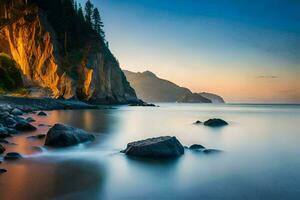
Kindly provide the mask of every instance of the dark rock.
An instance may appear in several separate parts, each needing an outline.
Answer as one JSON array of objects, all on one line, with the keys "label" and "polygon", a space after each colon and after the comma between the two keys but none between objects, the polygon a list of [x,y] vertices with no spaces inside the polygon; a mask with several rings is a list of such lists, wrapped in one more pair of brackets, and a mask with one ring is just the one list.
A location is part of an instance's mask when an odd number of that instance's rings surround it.
[{"label": "dark rock", "polygon": [[16,145],[16,144],[9,141],[5,139],[0,139],[0,143],[5,144],[12,145]]},{"label": "dark rock", "polygon": [[12,137],[13,136],[7,133],[0,133],[0,139],[3,139],[8,137]]},{"label": "dark rock", "polygon": [[24,132],[30,131],[34,131],[38,129],[29,123],[25,121],[21,121],[23,122],[18,122],[15,127],[16,130]]},{"label": "dark rock", "polygon": [[0,154],[3,154],[1,153],[5,152],[6,149],[1,145],[0,146]]},{"label": "dark rock", "polygon": [[31,117],[29,117],[25,119],[27,120],[25,121],[30,122],[35,122],[36,120]]},{"label": "dark rock", "polygon": [[0,113],[0,119],[5,119],[11,116],[9,112],[4,112]]},{"label": "dark rock", "polygon": [[46,113],[42,111],[37,114],[39,116],[47,116],[47,113]]},{"label": "dark rock", "polygon": [[[4,139],[0,139],[0,143],[5,144],[9,144],[10,142]],[[1,147],[0,146],[0,148],[1,148]]]},{"label": "dark rock", "polygon": [[11,112],[11,114],[16,115],[23,115],[23,113],[20,109],[16,108],[14,108]]},{"label": "dark rock", "polygon": [[215,127],[219,127],[224,126],[229,124],[225,121],[221,119],[213,118],[214,119],[210,119],[204,122],[205,127],[206,126]]},{"label": "dark rock", "polygon": [[22,158],[22,155],[16,152],[9,152],[11,153],[7,153],[4,158],[4,160],[17,160]]},{"label": "dark rock", "polygon": [[20,133],[18,131],[13,128],[6,128],[6,129],[8,133],[9,134],[10,134],[14,135]]},{"label": "dark rock", "polygon": [[133,142],[128,144],[127,147],[122,153],[124,153],[127,155],[143,157],[157,158],[178,157],[183,154],[184,154],[184,148],[180,142],[178,141],[176,137],[165,136],[163,137],[151,138],[144,140]]},{"label": "dark rock", "polygon": [[194,144],[189,147],[190,150],[194,150],[205,149],[205,147],[199,144]]},{"label": "dark rock", "polygon": [[201,124],[202,122],[198,120],[193,124]]},{"label": "dark rock", "polygon": [[9,119],[8,117],[5,121],[6,126],[10,127],[14,127],[16,124],[17,123],[15,119],[9,117]]},{"label": "dark rock", "polygon": [[46,134],[37,134],[39,135],[35,135],[27,137],[29,139],[42,139],[46,137]]},{"label": "dark rock", "polygon": [[202,153],[211,154],[220,153],[223,151],[216,149],[206,149],[202,151],[204,152]]},{"label": "dark rock", "polygon": [[61,124],[55,124],[48,132],[46,136],[45,146],[58,147],[66,147],[71,146],[90,141],[92,141],[96,138],[93,135],[81,129],[76,128]]},{"label": "dark rock", "polygon": [[5,129],[7,128],[2,127],[1,129],[0,127],[0,134],[7,134],[9,132]]},{"label": "dark rock", "polygon": [[5,169],[0,168],[0,174],[6,173],[8,171]]},{"label": "dark rock", "polygon": [[40,124],[37,126],[42,127],[44,126],[51,127],[51,125],[44,124]]},{"label": "dark rock", "polygon": [[135,106],[150,107],[156,107],[156,105],[154,104],[145,102],[140,100],[140,101],[133,103],[129,104],[129,106]]}]

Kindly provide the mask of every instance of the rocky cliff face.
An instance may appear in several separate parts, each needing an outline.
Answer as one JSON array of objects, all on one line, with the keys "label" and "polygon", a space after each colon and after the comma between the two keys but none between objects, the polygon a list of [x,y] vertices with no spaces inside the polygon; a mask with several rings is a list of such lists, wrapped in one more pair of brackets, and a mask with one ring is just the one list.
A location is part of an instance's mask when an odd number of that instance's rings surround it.
[{"label": "rocky cliff face", "polygon": [[42,88],[43,94],[55,98],[63,98],[67,99],[76,98],[97,103],[125,103],[137,101],[135,91],[131,88],[119,66],[117,61],[110,53],[109,49],[96,48],[97,42],[87,42],[85,46],[75,52],[79,59],[68,63],[68,68],[65,64],[66,57],[58,50],[60,45],[57,41],[52,27],[47,20],[47,16],[37,7],[33,8],[25,9],[16,17],[8,20],[0,26],[0,51],[9,55],[17,64],[23,73],[24,83],[27,88],[37,87]]}]

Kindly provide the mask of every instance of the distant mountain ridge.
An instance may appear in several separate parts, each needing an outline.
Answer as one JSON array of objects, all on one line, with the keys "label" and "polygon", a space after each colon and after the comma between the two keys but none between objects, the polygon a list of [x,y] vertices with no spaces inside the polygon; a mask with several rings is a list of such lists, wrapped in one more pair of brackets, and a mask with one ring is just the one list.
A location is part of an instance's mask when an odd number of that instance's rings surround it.
[{"label": "distant mountain ridge", "polygon": [[123,70],[124,73],[131,86],[136,90],[137,96],[145,101],[150,102],[174,102],[205,103],[224,103],[223,98],[215,94],[203,92],[204,93],[195,93],[191,92],[188,88],[181,87],[174,83],[164,79],[157,77],[154,73],[150,71],[140,72],[132,72],[127,70]]}]

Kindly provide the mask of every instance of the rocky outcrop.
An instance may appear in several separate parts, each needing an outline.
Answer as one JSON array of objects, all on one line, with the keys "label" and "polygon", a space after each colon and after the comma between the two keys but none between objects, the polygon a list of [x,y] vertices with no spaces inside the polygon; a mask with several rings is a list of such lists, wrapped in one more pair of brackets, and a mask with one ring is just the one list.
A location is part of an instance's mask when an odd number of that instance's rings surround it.
[{"label": "rocky outcrop", "polygon": [[[19,11],[15,17],[8,20],[0,26],[0,52],[4,52],[8,55],[15,61],[22,72],[25,86],[29,90],[27,95],[31,95],[32,88],[42,88],[40,94],[33,93],[44,97],[71,99],[76,98],[82,100],[98,103],[125,103],[137,101],[135,91],[131,88],[119,66],[118,62],[105,45],[98,41],[86,41],[85,44],[78,49],[71,49],[67,56],[60,51],[62,44],[56,38],[56,34],[51,24],[48,20],[46,12],[41,11],[39,7],[28,6]],[[80,59],[73,61],[67,62],[70,58],[75,56]]]},{"label": "rocky outcrop", "polygon": [[224,99],[220,96],[215,94],[204,92],[200,93],[197,93],[200,95],[212,101],[212,103],[225,103]]},{"label": "rocky outcrop", "polygon": [[177,157],[182,155],[183,153],[184,155],[184,148],[180,142],[175,138],[177,137],[163,136],[165,137],[151,138],[144,140],[133,142],[128,144],[126,149],[122,152],[126,154],[126,155],[142,157],[159,158]]},{"label": "rocky outcrop", "polygon": [[51,147],[66,147],[75,145],[86,142],[92,141],[96,138],[93,135],[83,130],[65,125],[61,124],[55,124],[48,132],[46,136],[46,138],[45,145]]}]

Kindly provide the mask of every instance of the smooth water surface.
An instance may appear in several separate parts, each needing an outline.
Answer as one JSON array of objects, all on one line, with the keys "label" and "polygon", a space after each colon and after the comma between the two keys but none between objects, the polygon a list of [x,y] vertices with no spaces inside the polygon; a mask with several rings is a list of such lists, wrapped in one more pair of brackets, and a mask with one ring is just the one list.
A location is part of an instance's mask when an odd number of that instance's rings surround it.
[{"label": "smooth water surface", "polygon": [[[12,139],[17,145],[6,145],[8,151],[17,151],[26,155],[23,160],[15,162],[5,162],[0,165],[9,171],[0,176],[0,200],[29,199],[136,199],[283,199],[300,199],[300,105],[242,105],[174,104],[159,104],[161,107],[118,107],[114,109],[63,111],[51,111],[47,117],[34,116],[37,120],[36,125],[41,123],[53,125],[58,122],[87,130],[95,133],[97,137],[95,142],[61,150],[42,148],[42,152],[32,146],[43,146],[44,141],[30,140],[26,136],[47,132],[48,127],[40,127],[36,132],[23,134]],[[201,144],[209,148],[219,149],[224,152],[217,154],[203,154],[185,150],[185,155],[176,160],[160,161],[129,158],[118,152],[126,147],[127,142],[163,135],[176,136],[183,145]],[[213,128],[192,124],[197,120],[203,121],[215,117],[221,118],[229,122],[229,126],[221,128]]]}]

